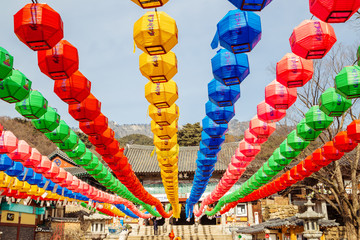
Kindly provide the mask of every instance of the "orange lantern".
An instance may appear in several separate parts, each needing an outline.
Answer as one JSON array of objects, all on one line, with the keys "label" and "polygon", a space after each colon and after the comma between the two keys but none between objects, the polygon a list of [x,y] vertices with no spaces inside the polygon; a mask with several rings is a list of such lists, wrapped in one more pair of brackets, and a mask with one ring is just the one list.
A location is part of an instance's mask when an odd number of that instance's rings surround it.
[{"label": "orange lantern", "polygon": [[80,122],[79,125],[80,129],[86,134],[92,136],[103,133],[108,127],[108,118],[101,113],[100,114],[97,118],[92,121],[86,122]]},{"label": "orange lantern", "polygon": [[105,147],[111,143],[114,139],[115,134],[113,130],[110,128],[109,128],[103,132],[103,133],[92,136],[89,136],[89,141],[95,146],[99,148],[101,148]]},{"label": "orange lantern", "polygon": [[360,142],[360,120],[355,120],[347,126],[347,131],[348,137],[352,139],[354,141],[358,143]]},{"label": "orange lantern", "polygon": [[344,153],[340,151],[334,146],[334,142],[332,141],[330,141],[323,145],[322,149],[321,147],[322,155],[329,160],[335,161],[341,159],[344,154]]},{"label": "orange lantern", "polygon": [[76,120],[82,122],[86,122],[95,120],[100,114],[101,112],[101,102],[91,94],[88,97],[80,103],[76,104],[70,104],[68,110],[71,116]]},{"label": "orange lantern", "polygon": [[358,144],[350,138],[349,139],[348,135],[346,131],[340,131],[333,139],[334,147],[338,149],[342,152],[350,152],[356,148]]}]

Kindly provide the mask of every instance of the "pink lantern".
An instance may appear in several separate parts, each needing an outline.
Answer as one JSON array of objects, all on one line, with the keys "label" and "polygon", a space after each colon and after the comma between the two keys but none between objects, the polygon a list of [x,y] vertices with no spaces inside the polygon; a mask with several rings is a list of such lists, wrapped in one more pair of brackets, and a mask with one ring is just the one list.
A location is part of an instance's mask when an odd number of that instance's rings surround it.
[{"label": "pink lantern", "polygon": [[28,143],[23,140],[21,140],[19,141],[16,149],[10,153],[8,153],[8,155],[13,161],[22,162],[26,161],[31,155],[32,149]]},{"label": "pink lantern", "polygon": [[3,133],[0,137],[0,154],[6,154],[16,150],[18,144],[18,140],[14,134],[12,132],[8,131],[4,131],[1,133]]},{"label": "pink lantern", "polygon": [[64,182],[67,177],[68,172],[62,168],[59,168],[59,173],[56,177],[52,178],[52,180],[54,183],[58,183],[61,187],[62,184],[64,184]]},{"label": "pink lantern", "polygon": [[47,172],[43,173],[43,176],[50,179],[54,179],[58,174],[59,176],[60,170],[60,169],[55,162],[52,162],[51,165],[50,169]]},{"label": "pink lantern", "polygon": [[260,145],[267,141],[267,138],[258,138],[254,135],[251,133],[249,129],[248,129],[246,130],[245,131],[244,136],[244,140],[249,143],[253,145]]},{"label": "pink lantern", "polygon": [[34,170],[36,173],[40,173],[42,174],[50,170],[52,166],[52,162],[45,156],[42,156],[41,162],[36,166]]},{"label": "pink lantern", "polygon": [[[241,153],[239,148],[237,148],[235,152],[235,159],[232,159],[232,164],[237,167],[240,168],[246,168],[250,163],[252,161],[256,158],[254,157],[248,157]],[[239,161],[236,161],[237,160]]]},{"label": "pink lantern", "polygon": [[261,151],[261,147],[259,146],[255,146],[248,143],[244,140],[242,140],[239,144],[240,152],[246,156],[249,157],[254,157]]},{"label": "pink lantern", "polygon": [[34,168],[38,165],[40,164],[42,157],[41,153],[35,148],[33,148],[31,152],[31,154],[29,158],[23,162],[23,164],[25,167],[29,167]]},{"label": "pink lantern", "polygon": [[257,138],[265,138],[267,139],[276,129],[276,123],[267,123],[260,120],[259,120],[257,116],[256,116],[252,118],[249,124],[249,131]]},{"label": "pink lantern", "polygon": [[264,101],[263,101],[257,105],[257,115],[260,120],[268,123],[275,122],[277,122],[284,118],[286,115],[286,110],[282,109],[276,109],[271,106]]}]

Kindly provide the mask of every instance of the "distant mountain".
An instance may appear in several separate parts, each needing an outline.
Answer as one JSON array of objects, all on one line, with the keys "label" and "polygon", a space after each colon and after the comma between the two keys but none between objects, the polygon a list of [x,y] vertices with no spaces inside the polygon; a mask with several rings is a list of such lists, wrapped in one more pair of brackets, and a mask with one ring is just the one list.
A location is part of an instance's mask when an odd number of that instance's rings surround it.
[{"label": "distant mountain", "polygon": [[[149,124],[124,124],[120,125],[113,121],[109,121],[109,125],[115,132],[115,136],[116,138],[120,138],[133,134],[140,134],[145,135],[152,138],[153,136],[152,132],[151,131],[151,125]],[[239,136],[244,134],[244,132],[248,127],[249,122],[241,122],[235,119],[234,119],[230,121],[228,134],[236,136]],[[181,126],[178,127],[181,128]]]}]

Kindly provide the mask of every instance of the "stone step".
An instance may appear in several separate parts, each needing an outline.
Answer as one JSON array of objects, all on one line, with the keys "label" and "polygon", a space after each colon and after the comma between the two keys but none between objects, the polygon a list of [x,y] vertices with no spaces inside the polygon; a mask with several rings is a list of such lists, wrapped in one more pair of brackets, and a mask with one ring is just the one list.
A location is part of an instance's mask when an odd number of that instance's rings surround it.
[{"label": "stone step", "polygon": [[[232,240],[232,237],[229,235],[174,235],[177,237],[181,237],[182,240]],[[131,236],[131,233],[130,236],[129,235],[128,240],[169,240],[169,237],[167,236]]]}]

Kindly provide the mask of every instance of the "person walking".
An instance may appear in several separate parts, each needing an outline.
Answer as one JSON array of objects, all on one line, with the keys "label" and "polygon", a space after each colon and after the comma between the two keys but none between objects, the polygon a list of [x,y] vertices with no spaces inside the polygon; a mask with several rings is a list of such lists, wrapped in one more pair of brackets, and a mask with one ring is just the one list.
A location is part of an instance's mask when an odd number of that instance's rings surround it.
[{"label": "person walking", "polygon": [[155,217],[153,221],[154,231],[154,235],[158,235],[158,225],[156,217]]}]

